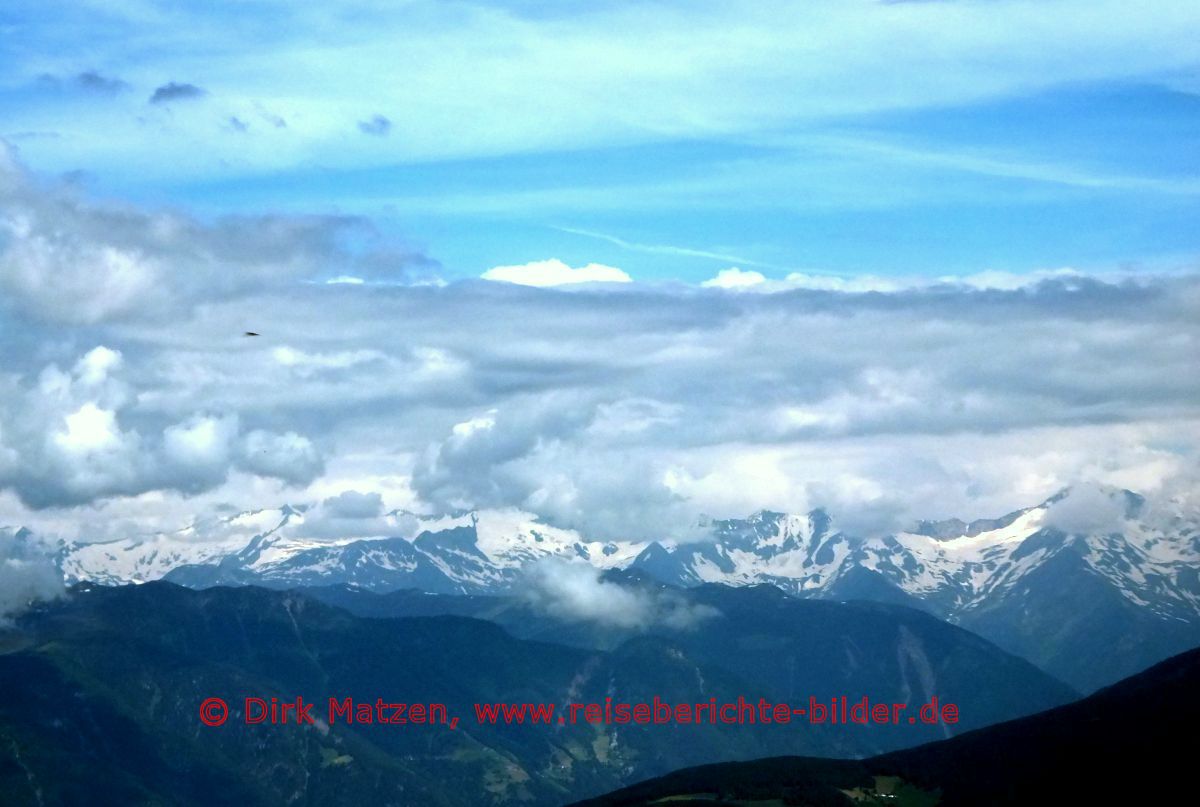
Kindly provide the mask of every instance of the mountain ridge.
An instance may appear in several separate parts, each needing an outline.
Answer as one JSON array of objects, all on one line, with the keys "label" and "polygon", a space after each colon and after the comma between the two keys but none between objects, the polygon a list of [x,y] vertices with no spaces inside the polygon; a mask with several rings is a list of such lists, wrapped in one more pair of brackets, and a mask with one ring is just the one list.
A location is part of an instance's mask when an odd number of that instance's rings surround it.
[{"label": "mountain ridge", "polygon": [[[689,725],[513,724],[473,720],[475,703],[603,703],[608,696],[634,702],[698,703],[764,697],[777,703],[788,697],[792,658],[803,660],[807,677],[796,680],[820,698],[846,691],[914,704],[937,692],[960,703],[958,731],[1073,700],[1071,690],[1032,666],[957,628],[904,608],[794,600],[773,592],[729,588],[698,593],[722,596],[720,607],[770,617],[770,601],[785,607],[753,637],[745,635],[746,620],[705,624],[714,640],[744,644],[749,652],[695,653],[705,644],[686,630],[628,635],[606,649],[515,636],[498,623],[468,615],[360,616],[302,593],[243,586],[196,590],[157,580],[140,586],[75,585],[64,599],[31,607],[0,635],[0,792],[15,803],[46,803],[279,804],[558,804],[697,762],[790,752],[859,756],[943,736],[940,726],[854,727],[798,723],[767,727],[693,723]],[[322,702],[330,697],[445,704],[460,725],[247,725],[236,712],[247,695]],[[902,646],[924,661],[934,677],[907,694],[898,650]],[[231,718],[221,726],[202,726],[196,709],[211,696],[227,701]],[[807,654],[810,642],[841,643],[853,638],[862,652],[852,661],[843,653]],[[806,628],[793,613],[808,614]]]},{"label": "mountain ridge", "polygon": [[869,805],[964,807],[980,804],[1185,804],[1191,787],[1188,777],[1194,754],[1190,745],[1181,741],[1200,718],[1200,648],[1171,658],[1074,703],[966,733],[954,738],[857,761],[785,757],[711,765],[677,771],[571,807],[632,807],[645,804],[741,805],[786,803],[846,807]]},{"label": "mountain ridge", "polygon": [[[716,582],[734,585],[771,584],[798,596],[831,599],[867,599],[913,606],[977,632],[1087,692],[1200,642],[1200,523],[1181,514],[1149,521],[1143,498],[1129,491],[1109,490],[1082,509],[1111,509],[1110,524],[1096,521],[1077,531],[1061,528],[1055,509],[1075,502],[1070,490],[998,518],[917,523],[912,531],[865,538],[842,532],[824,509],[795,515],[763,510],[744,518],[707,521],[708,541],[592,541],[575,531],[554,527],[518,510],[475,511],[428,518],[394,510],[383,519],[389,535],[333,538],[306,534],[305,509],[288,507],[232,516],[201,541],[198,530],[104,543],[63,544],[57,560],[66,582],[85,580],[114,584],[162,578],[196,587],[224,584],[254,584],[285,588],[345,583],[380,592],[408,587],[448,594],[506,593],[525,586],[529,567],[547,559],[585,562],[602,571],[638,570],[677,587]],[[1110,647],[1124,650],[1113,662]]]}]

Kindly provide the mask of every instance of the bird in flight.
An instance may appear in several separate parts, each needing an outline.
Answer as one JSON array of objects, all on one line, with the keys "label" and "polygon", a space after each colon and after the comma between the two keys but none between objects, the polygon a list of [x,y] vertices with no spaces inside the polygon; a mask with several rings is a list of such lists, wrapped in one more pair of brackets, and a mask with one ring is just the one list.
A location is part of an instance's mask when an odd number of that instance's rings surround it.
[{"label": "bird in flight", "polygon": [[243,334],[244,337],[256,337],[260,335],[259,333],[251,331],[245,331]]}]

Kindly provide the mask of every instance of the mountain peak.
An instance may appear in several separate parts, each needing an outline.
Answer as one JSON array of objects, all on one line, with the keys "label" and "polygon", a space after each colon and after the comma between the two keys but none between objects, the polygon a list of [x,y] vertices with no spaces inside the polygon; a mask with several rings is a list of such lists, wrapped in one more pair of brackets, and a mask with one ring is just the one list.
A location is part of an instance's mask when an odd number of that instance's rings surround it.
[{"label": "mountain peak", "polygon": [[[820,507],[802,515],[763,509],[743,519],[712,520],[704,541],[596,541],[573,530],[556,527],[516,508],[463,511],[441,516],[388,516],[391,535],[320,537],[316,522],[295,505],[239,515],[186,532],[63,547],[58,559],[66,582],[89,580],[105,583],[143,582],[164,577],[197,586],[249,582],[275,586],[347,584],[375,591],[416,588],[437,593],[502,593],[524,585],[527,567],[549,557],[590,564],[600,571],[619,570],[681,587],[716,582],[739,586],[765,584],[805,598],[861,598],[910,603],[962,624],[1005,609],[1023,610],[1030,601],[1046,597],[1042,612],[1056,619],[1103,601],[1108,609],[1136,614],[1127,624],[1139,627],[1141,619],[1168,620],[1180,626],[1200,625],[1200,604],[1195,595],[1194,569],[1200,562],[1195,519],[1138,519],[1145,500],[1129,491],[1080,488],[1062,491],[1045,504],[991,519],[923,521],[913,531],[878,537],[854,537],[832,530],[829,514]],[[1098,518],[1089,495],[1110,512]]]}]

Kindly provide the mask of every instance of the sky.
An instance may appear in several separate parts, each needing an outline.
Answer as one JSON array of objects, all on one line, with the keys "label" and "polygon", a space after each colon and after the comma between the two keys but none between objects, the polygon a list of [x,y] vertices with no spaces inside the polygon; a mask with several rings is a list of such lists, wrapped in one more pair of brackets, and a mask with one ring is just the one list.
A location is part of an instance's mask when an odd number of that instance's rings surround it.
[{"label": "sky", "polygon": [[863,532],[897,529],[912,518],[997,515],[1088,480],[1184,500],[1194,497],[1200,424],[1200,226],[1200,6],[1193,2],[723,2],[372,2],[203,4],[116,0],[109,2],[6,2],[0,22],[0,523],[92,540],[180,526],[202,513],[359,494],[387,508],[521,507],[554,523],[616,538],[685,534],[699,516],[826,507]]}]

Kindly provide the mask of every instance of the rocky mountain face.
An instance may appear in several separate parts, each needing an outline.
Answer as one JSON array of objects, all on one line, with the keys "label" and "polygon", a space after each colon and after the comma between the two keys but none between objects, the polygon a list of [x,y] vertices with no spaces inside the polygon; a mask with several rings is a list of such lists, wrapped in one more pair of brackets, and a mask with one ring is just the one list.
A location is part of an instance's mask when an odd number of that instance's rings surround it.
[{"label": "rocky mountain face", "polygon": [[[437,593],[503,593],[520,587],[531,564],[548,557],[585,561],[599,568],[636,570],[676,586],[770,584],[796,596],[838,600],[858,599],[914,606],[977,632],[1086,692],[1200,643],[1200,524],[1181,513],[1146,513],[1143,499],[1127,491],[1108,491],[1104,501],[1078,503],[1068,491],[1038,505],[991,520],[922,522],[910,531],[875,537],[847,535],[825,511],[796,514],[760,512],[745,519],[717,520],[705,525],[709,540],[688,543],[595,541],[516,511],[484,511],[433,518],[391,513],[392,534],[329,539],[306,536],[304,511],[289,507],[235,516],[200,540],[190,532],[105,543],[63,545],[58,560],[66,581],[137,582],[163,578],[192,586],[251,583],[277,587],[347,584],[374,591],[414,588]],[[1107,516],[1089,518],[1097,508]]]}]

